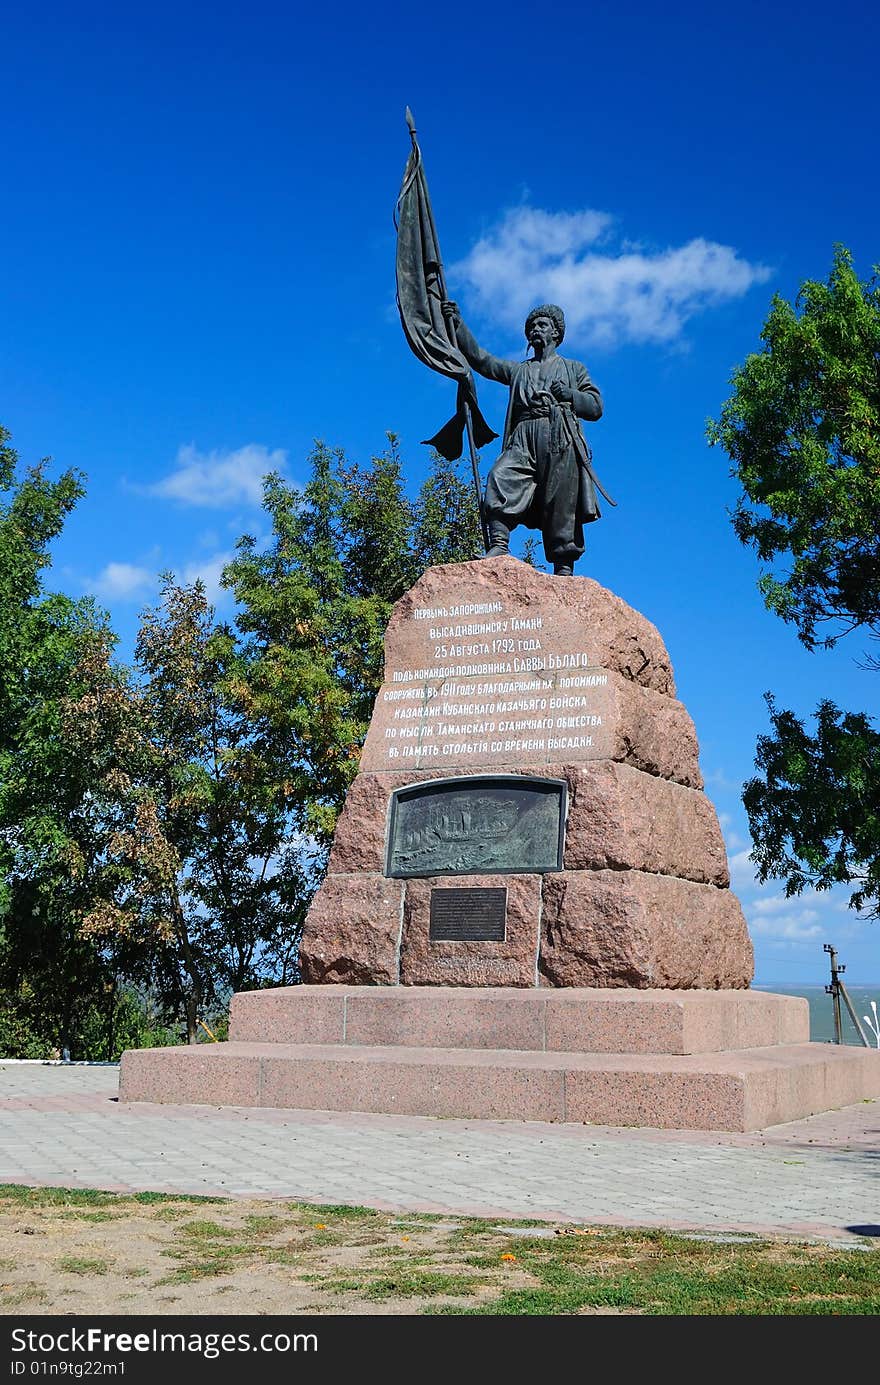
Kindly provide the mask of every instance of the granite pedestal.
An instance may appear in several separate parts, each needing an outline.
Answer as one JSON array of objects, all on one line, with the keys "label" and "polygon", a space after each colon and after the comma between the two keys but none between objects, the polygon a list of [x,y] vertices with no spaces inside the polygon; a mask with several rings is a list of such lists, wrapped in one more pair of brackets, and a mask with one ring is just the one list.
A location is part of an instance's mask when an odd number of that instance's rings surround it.
[{"label": "granite pedestal", "polygon": [[429,569],[394,609],[386,634],[385,671],[357,774],[338,824],[326,876],[307,917],[301,950],[303,986],[235,995],[228,1043],[125,1053],[121,1069],[121,1100],[268,1106],[740,1131],[757,1129],[880,1096],[880,1053],[809,1042],[807,1001],[750,991],[754,959],[742,908],[732,891],[717,814],[703,790],[694,724],[677,698],[669,656],[654,625],[589,578],[556,578],[506,557]]},{"label": "granite pedestal", "polygon": [[127,1052],[121,1060],[121,1100],[372,1112],[499,1120],[563,1121],[618,1126],[740,1131],[760,1129],[880,1095],[880,1054],[863,1049],[808,1042],[808,1003],[800,998],[749,991],[306,986],[237,994],[231,1006],[229,1043]]}]

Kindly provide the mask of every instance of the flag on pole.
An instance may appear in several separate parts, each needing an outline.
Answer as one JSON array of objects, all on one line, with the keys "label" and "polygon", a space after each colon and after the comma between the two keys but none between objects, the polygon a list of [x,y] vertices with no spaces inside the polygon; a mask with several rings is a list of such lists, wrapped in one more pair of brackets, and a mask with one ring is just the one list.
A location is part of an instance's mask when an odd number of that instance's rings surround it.
[{"label": "flag on pole", "polygon": [[424,440],[449,461],[457,460],[462,454],[467,411],[470,410],[474,443],[478,449],[499,436],[488,425],[479,408],[473,375],[442,312],[442,303],[446,296],[442,263],[422,159],[411,115],[407,109],[412,146],[405,170],[395,213],[397,233],[396,269],[397,303],[405,336],[414,354],[428,367],[456,381],[458,386],[456,412],[432,438]]}]

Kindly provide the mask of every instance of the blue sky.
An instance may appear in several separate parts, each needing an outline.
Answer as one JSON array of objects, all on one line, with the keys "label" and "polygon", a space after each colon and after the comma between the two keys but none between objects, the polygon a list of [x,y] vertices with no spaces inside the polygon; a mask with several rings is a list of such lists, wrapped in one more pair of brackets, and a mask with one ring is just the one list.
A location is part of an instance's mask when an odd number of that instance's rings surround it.
[{"label": "blue sky", "polygon": [[[750,923],[760,984],[824,981],[823,941],[835,943],[853,981],[880,982],[880,925],[855,918],[836,894],[783,901],[777,888],[755,886],[740,791],[766,723],[765,689],[805,718],[823,695],[873,715],[876,683],[857,667],[865,642],[851,635],[836,652],[807,655],[790,629],[765,612],[755,588],[759,565],[735,540],[727,512],[737,497],[725,456],[705,445],[704,424],[726,398],[731,370],[754,348],[773,292],[792,298],[805,277],[825,278],[836,241],[848,245],[863,278],[880,258],[875,59],[880,20],[864,3],[699,5],[593,4],[581,10],[495,2],[468,9],[274,4],[58,4],[4,8],[4,190],[0,245],[0,417],[26,463],[45,455],[87,473],[89,490],[57,545],[50,581],[75,595],[93,591],[111,612],[125,649],[161,569],[215,581],[239,534],[260,531],[259,476],[275,466],[295,482],[317,437],[361,460],[384,449],[386,429],[398,432],[413,493],[423,478],[427,451],[419,445],[452,411],[451,387],[409,353],[394,308],[392,212],[409,146],[404,107],[414,109],[451,289],[480,340],[498,355],[520,355],[523,311],[546,298],[562,303],[570,323],[564,350],[584,361],[605,395],[606,417],[590,429],[599,475],[619,505],[591,528],[579,572],[609,587],[658,626],[672,656],[680,695],[695,721],[707,787],[724,824],[735,885]],[[484,381],[480,404],[497,428],[503,419],[505,390]]]}]

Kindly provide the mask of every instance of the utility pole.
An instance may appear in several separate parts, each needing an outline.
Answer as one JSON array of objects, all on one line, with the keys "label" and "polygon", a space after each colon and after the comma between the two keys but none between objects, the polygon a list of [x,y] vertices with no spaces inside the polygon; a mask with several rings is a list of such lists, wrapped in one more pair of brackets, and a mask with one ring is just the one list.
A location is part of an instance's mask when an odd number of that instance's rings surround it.
[{"label": "utility pole", "polygon": [[829,944],[823,944],[823,951],[830,954],[831,984],[825,986],[826,993],[832,996],[834,1012],[835,1040],[837,1044],[843,1044],[842,1029],[842,1020],[840,1002],[842,996],[848,1012],[862,1043],[866,1047],[870,1047],[866,1034],[853,1006],[845,985],[840,978],[846,967],[838,964],[836,950]]}]

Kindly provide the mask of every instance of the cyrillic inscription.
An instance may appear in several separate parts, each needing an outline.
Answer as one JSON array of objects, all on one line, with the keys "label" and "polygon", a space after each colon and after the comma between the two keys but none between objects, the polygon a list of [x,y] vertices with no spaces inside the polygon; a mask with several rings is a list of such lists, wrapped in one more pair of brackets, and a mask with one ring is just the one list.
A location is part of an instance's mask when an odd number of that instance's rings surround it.
[{"label": "cyrillic inscription", "polygon": [[468,888],[443,888],[431,890],[429,940],[433,942],[446,941],[481,941],[504,942],[506,934],[506,912],[507,890],[502,887],[472,887]]}]

